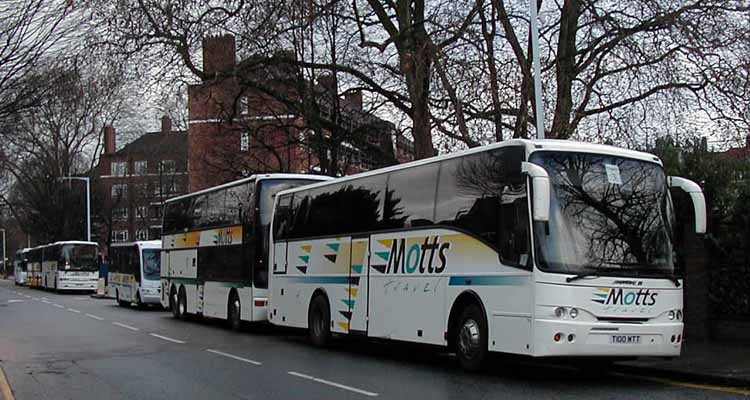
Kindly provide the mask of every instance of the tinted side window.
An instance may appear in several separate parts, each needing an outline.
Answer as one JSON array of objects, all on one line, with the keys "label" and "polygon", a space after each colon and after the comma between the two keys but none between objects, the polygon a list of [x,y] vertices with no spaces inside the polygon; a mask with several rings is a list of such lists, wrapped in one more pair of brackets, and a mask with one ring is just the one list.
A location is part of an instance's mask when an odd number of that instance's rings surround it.
[{"label": "tinted side window", "polygon": [[206,205],[206,194],[194,197],[191,198],[191,203],[189,213],[188,211],[189,219],[188,230],[193,230],[201,228],[203,221],[203,216],[205,211]]},{"label": "tinted side window", "polygon": [[485,240],[498,250],[502,261],[507,264],[527,266],[529,259],[529,230],[526,180],[520,169],[524,156],[523,147],[511,147],[443,161],[441,167],[435,216],[438,224],[453,226],[467,231]]},{"label": "tinted side window", "polygon": [[232,187],[226,190],[225,211],[225,217],[227,224],[236,225],[241,224],[246,212],[250,205],[251,196],[250,183],[246,183],[241,185]]},{"label": "tinted side window", "polygon": [[175,201],[166,204],[165,209],[163,225],[163,233],[172,233],[182,231],[187,227],[189,222],[188,215],[190,199],[183,199]]},{"label": "tinted side window", "polygon": [[388,229],[407,227],[428,226],[434,223],[435,193],[438,175],[439,163],[433,163],[421,166],[394,172],[389,174],[387,191],[385,200],[384,221],[384,227]]},{"label": "tinted side window", "polygon": [[274,230],[274,240],[284,240],[288,238],[289,230],[292,220],[292,194],[281,196],[276,205],[273,224]]},{"label": "tinted side window", "polygon": [[384,195],[386,187],[386,175],[382,175],[369,177],[346,182],[340,191],[340,197],[339,201],[341,205],[339,213],[342,223],[342,227],[343,233],[352,233],[374,231],[381,228],[383,219],[383,211]]},{"label": "tinted side window", "polygon": [[341,210],[339,189],[342,189],[341,185],[332,185],[321,188],[315,189],[310,192],[310,209],[308,214],[307,227],[305,236],[319,236],[335,234],[340,228],[343,222]]},{"label": "tinted side window", "polygon": [[289,238],[299,238],[308,236],[308,226],[307,222],[310,205],[310,193],[306,191],[304,192],[295,192],[292,203],[292,213],[291,217],[292,219],[291,228],[289,234]]}]

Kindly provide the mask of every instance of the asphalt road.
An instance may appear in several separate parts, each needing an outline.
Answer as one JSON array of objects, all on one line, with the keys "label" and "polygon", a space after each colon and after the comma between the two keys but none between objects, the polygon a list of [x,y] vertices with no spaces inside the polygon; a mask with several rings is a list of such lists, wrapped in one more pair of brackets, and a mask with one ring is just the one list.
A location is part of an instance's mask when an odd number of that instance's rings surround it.
[{"label": "asphalt road", "polygon": [[453,358],[439,349],[403,344],[374,343],[362,340],[339,340],[329,349],[317,349],[308,344],[303,332],[281,330],[269,327],[251,328],[239,333],[228,331],[219,321],[176,321],[168,312],[157,310],[140,310],[117,307],[113,300],[95,299],[85,294],[58,294],[14,286],[12,282],[0,281],[0,363],[16,399],[306,399],[450,399],[545,398],[598,399],[639,398],[660,399],[739,398],[742,394],[637,376],[616,374],[588,376],[568,366],[550,366],[524,360],[499,360],[490,371],[480,374],[464,373]]}]

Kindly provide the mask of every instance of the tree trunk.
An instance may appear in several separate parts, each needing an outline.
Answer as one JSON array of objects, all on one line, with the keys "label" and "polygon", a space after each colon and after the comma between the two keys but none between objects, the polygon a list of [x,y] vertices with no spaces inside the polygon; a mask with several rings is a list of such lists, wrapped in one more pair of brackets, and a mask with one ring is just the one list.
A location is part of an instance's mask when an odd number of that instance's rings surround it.
[{"label": "tree trunk", "polygon": [[566,140],[572,133],[570,121],[573,106],[572,91],[573,80],[576,76],[576,38],[581,5],[580,0],[565,0],[562,9],[557,53],[556,74],[557,89],[556,104],[551,132],[551,136]]}]

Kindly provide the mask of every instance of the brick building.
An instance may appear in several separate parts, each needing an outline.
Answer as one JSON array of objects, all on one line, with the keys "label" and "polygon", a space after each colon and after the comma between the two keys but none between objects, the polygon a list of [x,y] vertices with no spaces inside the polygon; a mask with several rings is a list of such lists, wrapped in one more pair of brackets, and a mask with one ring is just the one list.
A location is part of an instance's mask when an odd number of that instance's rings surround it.
[{"label": "brick building", "polygon": [[94,171],[92,187],[94,222],[92,229],[95,233],[99,243],[105,245],[114,242],[159,239],[161,232],[162,203],[166,199],[186,192],[188,182],[187,165],[188,140],[186,131],[173,131],[171,120],[166,116],[161,119],[161,131],[146,133],[118,150],[116,144],[116,133],[114,128],[110,126],[104,128],[104,150]]},{"label": "brick building", "polygon": [[[254,56],[237,63],[235,39],[232,35],[206,37],[203,42],[203,69],[205,76],[201,83],[188,86],[188,159],[189,191],[199,190],[258,172],[284,172],[307,173],[321,170],[321,159],[326,160],[335,152],[344,173],[350,174],[412,159],[413,146],[405,137],[398,137],[394,146],[395,126],[363,110],[362,94],[359,90],[338,94],[335,79],[330,75],[321,75],[316,85],[303,79],[300,71],[294,66],[292,53],[280,52],[268,57]],[[345,139],[339,141],[337,146],[325,148],[321,143],[330,138],[332,132],[344,133]]]}]

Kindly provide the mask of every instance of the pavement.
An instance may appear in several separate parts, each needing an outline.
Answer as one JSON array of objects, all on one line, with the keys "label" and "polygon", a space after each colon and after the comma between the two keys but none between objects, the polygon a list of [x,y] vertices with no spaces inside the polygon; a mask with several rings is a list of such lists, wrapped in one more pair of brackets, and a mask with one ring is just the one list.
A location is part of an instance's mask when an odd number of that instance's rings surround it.
[{"label": "pavement", "polygon": [[502,358],[484,373],[466,373],[459,368],[454,357],[438,348],[399,343],[385,343],[356,339],[336,340],[331,348],[321,349],[309,345],[304,332],[256,325],[237,333],[226,329],[221,322],[203,320],[177,321],[166,311],[117,307],[114,300],[92,299],[89,295],[52,293],[14,286],[4,280],[0,284],[0,366],[16,399],[74,399],[78,400],[125,399],[359,399],[376,397],[386,399],[565,399],[706,399],[750,398],[750,390],[698,384],[688,381],[654,379],[650,372],[642,373],[623,371],[591,376],[567,365],[547,365]]},{"label": "pavement", "polygon": [[633,372],[671,379],[688,380],[695,383],[735,386],[736,387],[750,388],[750,342],[744,343],[701,341],[686,341],[683,345],[682,353],[679,358],[671,359],[645,358],[634,361],[617,363],[613,369],[625,372]]}]

